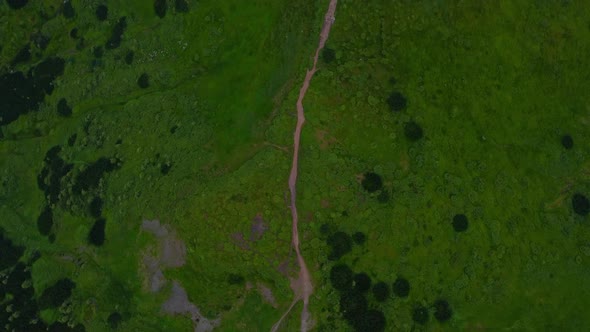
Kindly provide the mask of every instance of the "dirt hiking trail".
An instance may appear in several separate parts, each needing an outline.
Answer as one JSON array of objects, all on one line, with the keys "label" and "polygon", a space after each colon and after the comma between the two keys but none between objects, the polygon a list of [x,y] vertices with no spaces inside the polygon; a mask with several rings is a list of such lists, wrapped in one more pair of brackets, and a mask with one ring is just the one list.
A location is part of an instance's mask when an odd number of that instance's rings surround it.
[{"label": "dirt hiking trail", "polygon": [[297,108],[297,122],[294,134],[294,147],[291,172],[289,178],[290,206],[292,217],[292,246],[294,247],[300,269],[297,279],[291,280],[291,287],[294,293],[295,297],[289,308],[272,328],[272,332],[277,331],[284,319],[299,300],[303,300],[303,307],[301,315],[301,331],[306,332],[311,328],[312,322],[308,307],[309,299],[313,291],[313,287],[310,274],[307,268],[305,261],[300,252],[300,246],[298,228],[298,216],[296,204],[296,185],[298,173],[298,162],[301,132],[305,120],[303,104],[303,100],[308,89],[312,78],[317,70],[317,64],[320,52],[323,48],[328,37],[331,27],[335,20],[335,12],[337,4],[337,0],[330,0],[330,4],[326,13],[323,26],[321,31],[319,44],[314,55],[313,67],[307,71],[304,81],[300,90],[296,106]]}]

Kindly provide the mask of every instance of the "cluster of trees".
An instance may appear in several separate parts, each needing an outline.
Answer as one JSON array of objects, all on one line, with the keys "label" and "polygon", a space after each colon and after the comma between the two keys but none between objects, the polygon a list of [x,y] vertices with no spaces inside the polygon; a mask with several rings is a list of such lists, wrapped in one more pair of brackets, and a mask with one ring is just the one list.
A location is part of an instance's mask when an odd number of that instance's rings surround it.
[{"label": "cluster of trees", "polygon": [[7,125],[18,119],[20,116],[32,111],[37,111],[40,103],[44,101],[46,95],[50,95],[53,91],[53,81],[63,74],[65,66],[65,60],[57,57],[52,57],[44,60],[29,70],[26,74],[20,71],[9,72],[0,76],[0,125]]},{"label": "cluster of trees", "polygon": [[108,50],[117,49],[120,45],[122,40],[122,36],[127,28],[127,24],[126,17],[124,16],[118,19],[118,21],[113,28],[111,35],[108,41],[106,42],[105,47]]},{"label": "cluster of trees", "polygon": [[[330,273],[330,281],[333,288],[340,292],[340,311],[348,323],[357,331],[377,332],[384,331],[386,323],[384,314],[380,311],[369,308],[365,294],[371,287],[371,279],[367,274],[363,273],[354,274],[350,267],[344,264],[337,264],[332,267]],[[377,288],[382,287],[378,282]]]},{"label": "cluster of trees", "polygon": [[51,286],[45,289],[42,294],[39,298],[39,306],[41,309],[56,308],[62,305],[72,294],[72,292],[76,285],[73,281],[67,278],[62,278],[56,282]]},{"label": "cluster of trees", "polygon": [[[441,323],[449,320],[452,316],[452,310],[448,302],[444,299],[436,300],[432,306],[434,309],[434,317]],[[428,322],[429,318],[429,309],[422,305],[416,305],[412,311],[412,320],[419,324],[424,325]]]},{"label": "cluster of trees", "polygon": [[[363,245],[366,241],[366,235],[361,232],[355,232],[352,237],[348,234],[341,231],[337,231],[327,237],[326,242],[331,249],[327,259],[334,261],[338,260],[352,250],[353,242],[358,245]],[[323,233],[330,230],[322,230]]]},{"label": "cluster of trees", "polygon": [[[397,91],[393,91],[389,96],[386,101],[392,112],[397,113],[402,111],[407,108],[407,100],[405,96],[401,93]],[[410,121],[404,124],[404,133],[406,137],[409,141],[414,142],[420,140],[423,136],[423,129],[416,121]]]},{"label": "cluster of trees", "polygon": [[119,168],[119,160],[112,160],[105,157],[101,157],[93,163],[88,166],[76,176],[75,182],[73,186],[73,191],[77,194],[81,194],[82,191],[89,191],[97,187],[102,177],[107,173],[109,173]]},{"label": "cluster of trees", "polygon": [[26,248],[13,245],[12,241],[6,237],[2,229],[0,229],[0,271],[4,277],[0,283],[0,325],[3,330],[12,331],[52,331],[67,332],[72,331],[81,332],[85,331],[84,326],[79,324],[73,327],[60,323],[55,323],[48,326],[39,316],[40,310],[58,307],[71,296],[75,284],[70,279],[61,279],[51,286],[44,290],[37,301],[31,273],[31,264],[40,257],[38,252],[32,254],[26,262],[21,261]]},{"label": "cluster of trees", "polygon": [[[166,15],[168,8],[167,1],[165,0],[155,0],[153,5],[155,14],[160,18],[164,18]],[[175,0],[175,8],[176,12],[181,13],[185,13],[189,11],[188,1],[184,0]]]},{"label": "cluster of trees", "polygon": [[44,192],[48,204],[55,204],[58,202],[61,189],[61,181],[73,168],[73,164],[65,162],[59,155],[62,149],[61,146],[57,145],[49,149],[46,153],[44,160],[44,166],[37,177],[37,182],[38,188]]},{"label": "cluster of trees", "polygon": [[[45,192],[47,203],[41,212],[37,220],[37,227],[40,234],[44,236],[48,236],[51,242],[55,239],[55,235],[51,232],[54,224],[53,211],[53,207],[59,200],[62,187],[62,178],[72,170],[73,165],[65,162],[59,155],[62,149],[59,145],[53,147],[47,151],[44,160],[44,166],[37,178],[38,187]],[[72,187],[73,192],[80,195],[84,192],[93,191],[98,185],[105,174],[114,171],[120,167],[118,160],[112,160],[108,158],[101,157],[76,175]],[[85,202],[88,213],[96,219],[88,235],[88,242],[93,245],[100,246],[104,243],[106,220],[101,218],[103,206],[103,201],[99,195],[95,195],[89,203]]]}]

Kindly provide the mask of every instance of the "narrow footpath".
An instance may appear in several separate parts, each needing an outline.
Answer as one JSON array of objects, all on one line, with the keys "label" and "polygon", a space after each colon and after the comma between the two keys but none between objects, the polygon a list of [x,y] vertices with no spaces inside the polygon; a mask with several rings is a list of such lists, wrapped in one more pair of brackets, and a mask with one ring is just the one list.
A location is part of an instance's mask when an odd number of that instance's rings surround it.
[{"label": "narrow footpath", "polygon": [[312,78],[317,70],[317,64],[320,52],[323,48],[328,37],[332,25],[335,19],[335,12],[337,4],[337,0],[331,0],[326,15],[320,36],[320,40],[314,56],[313,67],[307,71],[303,84],[300,90],[296,106],[297,108],[297,122],[294,134],[294,149],[292,162],[292,166],[289,179],[290,201],[290,206],[292,217],[292,245],[295,250],[300,269],[297,280],[291,280],[291,287],[295,296],[293,301],[289,308],[272,328],[272,332],[276,332],[284,319],[299,300],[303,300],[303,308],[301,314],[301,331],[306,332],[311,328],[312,322],[308,307],[310,297],[313,292],[313,286],[309,272],[304,259],[300,252],[300,245],[298,229],[298,216],[296,202],[296,187],[298,172],[298,164],[301,132],[305,119],[303,104],[303,100],[308,89]]}]

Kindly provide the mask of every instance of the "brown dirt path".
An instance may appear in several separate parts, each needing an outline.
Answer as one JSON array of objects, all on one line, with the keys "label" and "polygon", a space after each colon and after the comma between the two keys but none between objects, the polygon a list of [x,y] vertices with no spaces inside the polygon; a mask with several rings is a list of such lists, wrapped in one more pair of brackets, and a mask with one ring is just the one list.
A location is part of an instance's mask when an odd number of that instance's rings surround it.
[{"label": "brown dirt path", "polygon": [[299,274],[297,279],[291,281],[291,287],[295,295],[295,299],[289,308],[271,330],[273,332],[277,331],[283,320],[298,301],[303,299],[303,307],[301,315],[301,331],[305,332],[310,329],[312,322],[308,308],[309,298],[313,292],[313,286],[310,274],[307,268],[305,261],[300,252],[300,246],[298,228],[298,217],[296,203],[296,186],[298,171],[299,147],[302,128],[305,120],[303,104],[303,100],[308,89],[312,78],[317,70],[317,63],[320,52],[323,48],[328,37],[332,25],[335,19],[335,12],[337,4],[337,0],[331,0],[326,15],[320,36],[320,40],[314,56],[313,67],[307,71],[303,84],[300,90],[297,102],[297,123],[294,134],[294,148],[292,164],[289,180],[289,187],[291,199],[290,206],[292,217],[292,246],[294,247],[300,269]]}]

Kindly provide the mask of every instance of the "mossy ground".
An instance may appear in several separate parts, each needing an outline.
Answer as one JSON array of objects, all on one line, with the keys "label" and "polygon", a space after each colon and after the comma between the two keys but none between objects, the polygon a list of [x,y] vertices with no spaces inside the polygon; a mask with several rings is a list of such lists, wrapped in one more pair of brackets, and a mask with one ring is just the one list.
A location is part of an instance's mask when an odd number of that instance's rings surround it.
[{"label": "mossy ground", "polygon": [[[449,331],[475,328],[579,331],[590,324],[583,308],[588,307],[589,220],[572,212],[571,197],[575,191],[590,196],[588,77],[590,70],[584,55],[590,50],[590,7],[579,2],[543,3],[510,2],[360,1],[340,0],[327,46],[335,51],[335,60],[321,64],[304,102],[307,122],[303,130],[298,189],[298,202],[303,253],[313,274],[315,291],[310,304],[319,331],[341,331],[350,329],[337,312],[340,295],[329,286],[330,252],[320,227],[327,223],[333,231],[363,232],[368,239],[338,261],[390,285],[401,275],[412,285],[409,296],[378,303],[369,295],[369,307],[385,312],[388,331]],[[24,71],[47,56],[60,56],[66,60],[66,70],[38,110],[2,127],[1,158],[0,224],[12,241],[42,253],[32,267],[33,286],[38,293],[64,276],[76,281],[69,315],[51,309],[40,314],[48,323],[65,316],[92,331],[108,331],[107,318],[115,310],[124,316],[119,331],[191,331],[189,319],[162,315],[159,308],[167,293],[152,295],[144,287],[140,259],[155,238],[139,230],[143,219],[158,219],[174,228],[187,245],[187,264],[182,268],[165,270],[166,277],[180,281],[191,299],[209,319],[221,315],[223,331],[267,331],[293,299],[288,280],[277,268],[286,261],[296,270],[290,245],[291,223],[286,198],[297,92],[317,41],[327,1],[189,1],[189,13],[176,13],[171,2],[164,19],[155,15],[152,1],[72,1],[77,16],[69,20],[59,13],[62,1],[32,2],[17,12],[0,3],[2,37],[0,55],[1,75],[34,31],[52,37],[46,49],[32,52],[32,59],[15,67]],[[106,175],[92,193],[70,194],[75,175],[64,176],[61,199],[54,207],[53,244],[37,232],[36,221],[47,201],[36,182],[47,150],[61,144],[61,159],[73,165],[73,175],[101,157],[120,159],[121,168]],[[104,199],[103,217],[107,220],[105,245],[88,246],[87,235],[94,222],[85,209],[96,194]],[[229,273],[242,275],[248,283],[262,282],[271,288],[279,306],[275,309],[253,289],[227,283]],[[91,48],[105,45],[115,24],[125,15],[127,26],[120,46],[95,59]],[[363,190],[360,179],[367,171],[379,174],[390,197],[386,203]],[[269,227],[261,239],[241,249],[232,236],[240,232],[248,240],[255,215],[261,215]],[[437,323],[432,306],[437,299],[447,299],[454,313],[449,322]],[[392,113],[385,101],[394,90],[407,97],[407,108]],[[425,133],[415,143],[404,136],[404,123],[416,121]],[[419,304],[429,308],[429,321],[423,326],[412,322],[412,309]],[[464,233],[453,232],[453,215],[466,214],[470,224]],[[299,304],[285,323],[285,331],[298,330]],[[102,23],[93,16],[96,6],[107,3],[110,17]],[[74,114],[60,118],[55,107],[65,97]],[[559,140],[567,133],[574,139],[573,149],[565,150]],[[136,82],[143,73],[150,75],[149,87],[141,90]],[[84,39],[83,46],[68,34],[75,27]],[[131,66],[123,61],[129,49],[136,55]]]}]

